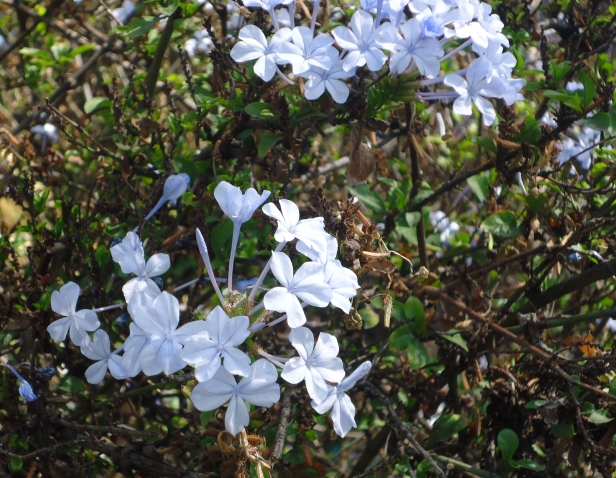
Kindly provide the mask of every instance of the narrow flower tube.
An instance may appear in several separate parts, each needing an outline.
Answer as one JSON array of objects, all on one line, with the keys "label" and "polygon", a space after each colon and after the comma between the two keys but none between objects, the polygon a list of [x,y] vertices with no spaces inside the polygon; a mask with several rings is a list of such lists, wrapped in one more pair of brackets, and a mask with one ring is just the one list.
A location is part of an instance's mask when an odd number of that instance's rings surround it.
[{"label": "narrow flower tube", "polygon": [[38,397],[35,395],[31,386],[11,365],[7,363],[6,366],[17,378],[20,382],[19,393],[26,401],[26,402],[30,402],[35,401]]},{"label": "narrow flower tube", "polygon": [[209,278],[218,297],[224,309],[227,305],[218,286],[217,282],[212,269],[211,263],[209,259],[208,250],[204,239],[199,229],[197,227],[196,232],[197,241],[200,253],[204,261],[205,265]]}]

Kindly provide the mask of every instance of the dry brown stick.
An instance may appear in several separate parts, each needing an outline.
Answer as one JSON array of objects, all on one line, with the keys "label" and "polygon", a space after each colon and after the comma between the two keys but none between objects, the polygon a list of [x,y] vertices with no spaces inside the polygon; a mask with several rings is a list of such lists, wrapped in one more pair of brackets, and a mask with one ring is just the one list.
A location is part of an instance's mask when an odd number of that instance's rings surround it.
[{"label": "dry brown stick", "polygon": [[20,455],[0,448],[0,454],[13,458],[15,458],[23,460],[27,460],[35,457],[43,453],[53,452],[58,449],[69,446],[73,446],[80,443],[86,442],[90,442],[93,440],[89,437],[85,438],[85,437],[62,443],[49,447],[40,449],[25,455]]},{"label": "dry brown stick", "polygon": [[421,454],[432,466],[438,476],[442,478],[447,477],[444,473],[438,466],[428,451],[423,448],[416,439],[409,428],[396,413],[390,400],[384,393],[375,386],[369,382],[364,382],[363,387],[371,393],[383,401],[388,411],[388,415],[395,429],[401,432]]},{"label": "dry brown stick", "polygon": [[51,423],[60,425],[76,431],[91,431],[102,432],[117,435],[153,436],[157,436],[161,433],[157,431],[141,431],[130,428],[111,426],[104,426],[84,425],[74,424],[57,417],[50,418]]},{"label": "dry brown stick", "polygon": [[602,390],[574,379],[561,368],[555,361],[556,357],[543,350],[499,325],[489,320],[481,314],[469,308],[464,304],[446,294],[443,290],[429,286],[424,286],[422,290],[428,297],[441,300],[485,325],[498,334],[527,349],[537,357],[551,364],[551,367],[568,383],[579,386],[603,397],[616,402],[616,396],[608,393]]},{"label": "dry brown stick", "polygon": [[288,420],[291,413],[291,395],[293,389],[288,385],[283,393],[280,420],[275,440],[275,445],[271,457],[272,461],[278,461],[282,456],[286,436],[286,432],[288,424]]},{"label": "dry brown stick", "polygon": [[[498,269],[513,262],[516,262],[530,256],[538,254],[547,254],[561,250],[564,246],[558,246],[552,247],[544,246],[540,246],[492,263],[479,269],[468,272],[467,276],[472,278],[476,277],[483,276],[488,272]],[[450,290],[464,282],[464,278],[460,278],[455,280],[444,287],[443,290]]]}]

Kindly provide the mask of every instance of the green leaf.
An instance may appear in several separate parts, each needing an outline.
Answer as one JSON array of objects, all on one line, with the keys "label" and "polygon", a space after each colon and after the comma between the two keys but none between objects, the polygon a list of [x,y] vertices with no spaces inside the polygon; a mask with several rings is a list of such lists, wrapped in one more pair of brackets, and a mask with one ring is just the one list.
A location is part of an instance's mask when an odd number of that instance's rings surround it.
[{"label": "green leaf", "polygon": [[578,75],[579,78],[584,87],[582,91],[583,93],[583,103],[585,108],[589,106],[593,103],[597,88],[594,80],[584,71],[580,71]]},{"label": "green leaf", "polygon": [[271,148],[275,146],[278,142],[285,138],[283,135],[277,134],[270,131],[266,131],[261,137],[258,147],[258,156],[261,158],[265,156]]},{"label": "green leaf", "polygon": [[378,193],[371,191],[369,185],[362,185],[348,188],[350,193],[358,198],[361,203],[368,208],[375,214],[383,214],[387,212],[387,208],[385,203],[382,198]]},{"label": "green leaf", "polygon": [[95,97],[86,101],[84,105],[84,113],[89,114],[97,109],[105,107],[109,108],[111,106],[111,102],[108,98],[104,97]]},{"label": "green leaf", "polygon": [[530,208],[533,215],[537,215],[540,212],[547,200],[547,194],[541,193],[535,198],[531,193],[525,197],[526,202]]},{"label": "green leaf", "polygon": [[271,105],[267,103],[258,102],[254,102],[247,105],[244,109],[246,113],[252,116],[267,120],[280,122],[276,116]]},{"label": "green leaf", "polygon": [[233,223],[231,219],[227,219],[226,221],[214,227],[210,236],[212,249],[217,258],[223,261],[227,261],[230,255],[231,249],[231,240],[233,232]]},{"label": "green leaf", "polygon": [[169,0],[167,7],[159,6],[158,9],[163,15],[165,15],[169,16],[173,14],[178,7],[179,0]]},{"label": "green leaf", "polygon": [[482,222],[480,227],[486,232],[503,237],[516,237],[522,234],[523,230],[521,222],[517,218],[516,216],[512,211],[507,210],[501,211],[491,215]]},{"label": "green leaf", "polygon": [[10,457],[10,465],[11,471],[16,472],[20,471],[23,467],[23,463],[22,459],[14,457]]},{"label": "green leaf", "polygon": [[409,366],[413,369],[418,369],[424,366],[429,363],[430,359],[429,355],[425,347],[418,338],[414,338],[409,341],[409,345],[407,351],[407,355]]},{"label": "green leaf", "polygon": [[100,268],[104,268],[109,262],[111,259],[111,254],[108,247],[100,246],[96,249],[95,254],[95,258]]},{"label": "green leaf", "polygon": [[428,443],[428,448],[432,448],[439,443],[448,439],[468,426],[468,420],[466,416],[455,414],[445,414],[437,419],[431,432],[430,433]]},{"label": "green leaf", "polygon": [[590,118],[584,120],[583,123],[587,126],[595,130],[601,131],[605,131],[609,129],[611,123],[609,114],[604,112],[596,114]]},{"label": "green leaf", "polygon": [[461,347],[464,351],[468,352],[469,351],[468,346],[466,342],[459,333],[456,333],[452,335],[446,334],[442,334],[441,336],[445,339]]},{"label": "green leaf", "polygon": [[471,189],[480,201],[486,201],[489,196],[489,185],[488,178],[481,174],[470,177],[466,180]]},{"label": "green leaf", "polygon": [[34,193],[34,199],[33,203],[36,213],[39,214],[45,210],[47,201],[51,190],[47,188],[40,193],[36,191]]},{"label": "green leaf", "polygon": [[411,331],[416,333],[420,333],[424,327],[425,319],[425,314],[423,305],[420,299],[414,296],[412,296],[406,301],[405,306],[405,315],[409,322],[407,325]]},{"label": "green leaf", "polygon": [[588,420],[590,423],[597,424],[604,424],[609,422],[613,420],[609,413],[607,409],[600,409],[602,410],[597,410],[593,412],[590,416]]},{"label": "green leaf", "polygon": [[137,17],[130,22],[128,26],[118,28],[122,31],[126,32],[130,38],[135,38],[143,35],[147,33],[160,21],[160,17]]},{"label": "green leaf", "polygon": [[499,434],[497,438],[498,445],[502,455],[506,463],[510,463],[513,457],[514,452],[515,452],[519,445],[519,440],[516,433],[510,429],[503,429]]},{"label": "green leaf", "polygon": [[370,329],[374,327],[379,323],[380,319],[378,313],[372,309],[365,307],[367,308],[360,309],[358,313],[362,317],[363,325],[364,329]]},{"label": "green leaf", "polygon": [[551,430],[552,434],[557,438],[562,436],[566,438],[572,438],[575,433],[574,428],[572,423],[561,421],[552,427]]},{"label": "green leaf", "polygon": [[531,121],[524,126],[520,132],[515,138],[519,143],[537,144],[541,140],[542,136],[541,129],[541,121]]},{"label": "green leaf", "polygon": [[578,112],[582,113],[581,102],[581,97],[574,93],[564,93],[552,90],[546,90],[543,94],[544,96],[552,99],[561,103]]},{"label": "green leaf", "polygon": [[205,412],[201,412],[200,416],[200,420],[201,426],[205,428],[208,424],[210,420],[213,415],[213,411],[209,411]]},{"label": "green leaf", "polygon": [[540,464],[532,460],[524,459],[523,460],[519,460],[511,462],[512,466],[516,468],[522,468],[529,469],[535,471],[542,471],[542,468]]},{"label": "green leaf", "polygon": [[406,350],[415,337],[413,333],[408,326],[403,326],[394,330],[391,334],[389,338],[389,342],[394,349],[401,350]]},{"label": "green leaf", "polygon": [[74,376],[70,375],[65,375],[67,376],[63,377],[58,387],[61,391],[69,393],[75,393],[85,391],[85,386],[84,382],[80,379]]},{"label": "green leaf", "polygon": [[498,152],[497,151],[497,148],[493,140],[488,136],[482,136],[478,138],[477,139],[477,143],[485,149],[494,153]]},{"label": "green leaf", "polygon": [[536,409],[545,404],[547,402],[544,400],[539,399],[537,400],[533,400],[527,403],[525,406],[526,409]]},{"label": "green leaf", "polygon": [[609,390],[608,390],[610,394],[615,395],[616,395],[616,378],[613,378],[610,384]]}]

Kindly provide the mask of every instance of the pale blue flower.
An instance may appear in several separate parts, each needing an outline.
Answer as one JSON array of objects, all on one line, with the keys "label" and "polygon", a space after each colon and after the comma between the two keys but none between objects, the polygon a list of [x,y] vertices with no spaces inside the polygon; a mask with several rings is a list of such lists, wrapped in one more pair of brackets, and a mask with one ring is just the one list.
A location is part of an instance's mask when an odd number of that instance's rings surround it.
[{"label": "pale blue flower", "polygon": [[35,395],[31,386],[10,364],[6,364],[6,366],[17,378],[20,382],[19,393],[26,401],[26,402],[30,402],[35,401],[38,397]]}]

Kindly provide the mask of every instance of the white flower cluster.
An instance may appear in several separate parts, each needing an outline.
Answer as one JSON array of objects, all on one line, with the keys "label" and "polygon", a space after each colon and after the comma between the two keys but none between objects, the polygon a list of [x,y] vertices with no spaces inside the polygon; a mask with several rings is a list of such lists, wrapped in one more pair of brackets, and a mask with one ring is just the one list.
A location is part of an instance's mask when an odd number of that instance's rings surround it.
[{"label": "white flower cluster", "polygon": [[[254,73],[265,81],[270,81],[277,73],[285,82],[294,83],[280,70],[279,65],[291,64],[293,76],[305,78],[304,95],[309,100],[317,99],[327,90],[337,103],[345,103],[349,95],[349,86],[342,81],[356,75],[356,69],[365,66],[373,73],[380,72],[388,62],[389,73],[394,75],[416,71],[426,78],[420,83],[422,87],[443,84],[454,90],[417,92],[418,100],[455,99],[453,111],[462,115],[471,115],[473,102],[482,114],[485,125],[491,125],[497,115],[488,98],[500,98],[509,106],[522,97],[519,93],[525,81],[510,77],[517,60],[510,52],[503,53],[503,46],[509,46],[508,40],[502,33],[503,24],[488,4],[475,0],[361,0],[361,9],[355,12],[348,27],[338,26],[329,34],[315,32],[319,0],[315,0],[311,26],[294,26],[294,6],[292,0],[244,0],[246,7],[260,7],[268,12],[276,32],[269,40],[258,26],[248,25],[239,31],[239,40],[231,51],[231,58],[240,63],[255,60]],[[452,74],[439,76],[442,63],[467,47],[471,47],[476,57],[467,67]],[[280,27],[274,11],[279,6],[289,10],[291,27]],[[462,43],[445,53],[444,47],[450,45],[454,39],[462,39]],[[405,12],[408,5],[413,18],[406,18]]]},{"label": "white flower cluster", "polygon": [[[326,307],[330,304],[348,313],[359,285],[355,274],[335,259],[338,245],[334,237],[325,232],[323,218],[300,219],[299,209],[292,201],[280,199],[280,209],[270,202],[262,207],[263,212],[278,222],[275,238],[279,244],[259,277],[242,286],[249,294],[233,289],[233,265],[241,227],[270,196],[269,190],[259,195],[252,187],[243,194],[239,188],[222,181],[213,192],[222,210],[234,223],[226,298],[217,283],[222,281],[214,276],[205,241],[200,231],[196,230],[197,242],[210,280],[220,302],[203,320],[195,320],[179,327],[180,311],[178,299],[166,291],[161,292],[154,279],[167,271],[171,265],[167,254],[154,254],[146,262],[144,248],[136,230],[128,233],[122,241],[111,248],[111,254],[124,273],[136,275],[122,287],[131,319],[130,334],[122,346],[112,352],[109,335],[101,327],[95,313],[122,305],[115,305],[92,310],[76,310],[80,287],[71,281],[51,296],[51,308],[63,317],[47,327],[54,340],[65,340],[67,332],[85,356],[96,362],[85,371],[88,382],[94,384],[101,382],[108,371],[117,379],[133,377],[142,372],[148,376],[164,373],[170,375],[192,365],[199,383],[192,391],[191,398],[196,408],[202,411],[214,410],[228,402],[225,420],[226,430],[235,435],[249,424],[249,404],[268,408],[280,399],[277,366],[282,369],[281,378],[292,384],[304,382],[316,411],[324,413],[331,409],[336,432],[343,437],[354,425],[355,408],[346,392],[371,369],[370,361],[365,363],[346,379],[337,339],[332,335],[322,332],[315,343],[312,331],[302,325],[306,323],[305,306]],[[291,329],[288,339],[299,355],[289,359],[275,356],[261,349],[247,349],[246,342],[250,336],[285,320]],[[148,218],[166,202],[180,197],[188,185],[187,178],[177,175],[168,178],[161,198]],[[282,251],[287,243],[296,240],[297,251],[309,259],[294,271],[291,259]],[[252,305],[270,269],[280,285],[267,291],[259,305]],[[280,318],[264,323],[274,312],[284,312]],[[246,352],[263,357],[254,362]],[[87,332],[94,332],[92,342]],[[238,384],[234,375],[242,377]]]}]

